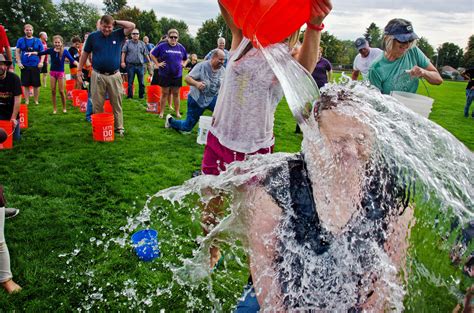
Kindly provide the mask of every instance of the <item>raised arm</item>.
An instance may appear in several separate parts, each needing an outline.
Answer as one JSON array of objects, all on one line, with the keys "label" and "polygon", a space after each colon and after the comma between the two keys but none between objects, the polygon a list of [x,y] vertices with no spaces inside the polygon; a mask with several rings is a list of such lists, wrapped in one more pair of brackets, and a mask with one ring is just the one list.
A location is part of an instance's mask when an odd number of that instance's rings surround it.
[{"label": "raised arm", "polygon": [[227,25],[231,31],[232,35],[231,51],[232,50],[236,50],[243,38],[242,30],[238,28],[235,24],[233,20],[233,18],[224,6],[219,1],[219,5],[221,12],[222,15]]},{"label": "raised arm", "polygon": [[121,20],[116,20],[115,23],[116,27],[117,26],[123,27],[125,36],[128,36],[136,27],[134,23],[132,22]]},{"label": "raised arm", "polygon": [[318,60],[318,55],[323,21],[332,9],[332,5],[331,0],[312,0],[312,9],[310,21],[308,22],[304,37],[303,43],[297,56],[297,61],[311,73],[315,67]]},{"label": "raised arm", "polygon": [[428,66],[424,69],[420,67],[416,66],[413,67],[410,72],[410,75],[415,77],[424,78],[431,84],[436,85],[440,85],[443,81],[439,73],[433,64],[430,62]]}]

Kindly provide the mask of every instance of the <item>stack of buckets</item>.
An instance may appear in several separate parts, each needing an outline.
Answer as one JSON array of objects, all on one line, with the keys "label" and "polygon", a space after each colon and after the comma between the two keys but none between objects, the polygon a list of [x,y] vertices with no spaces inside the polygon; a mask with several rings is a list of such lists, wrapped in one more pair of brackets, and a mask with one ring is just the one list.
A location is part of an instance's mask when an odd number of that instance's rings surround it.
[{"label": "stack of buckets", "polygon": [[91,115],[92,123],[93,139],[96,141],[109,142],[114,141],[114,118],[113,114],[107,113],[97,113]]},{"label": "stack of buckets", "polygon": [[24,104],[22,104],[21,106],[20,104],[19,117],[19,121],[20,129],[24,129],[28,128],[28,106]]},{"label": "stack of buckets", "polygon": [[73,95],[75,95],[75,97],[73,97],[73,105],[78,107],[80,108],[80,112],[84,113],[87,109],[88,97],[88,91],[86,90],[80,90],[77,92],[73,92]]},{"label": "stack of buckets", "polygon": [[148,112],[157,114],[160,113],[160,108],[161,90],[160,86],[156,85],[150,85],[152,86],[147,86],[147,107],[146,111]]},{"label": "stack of buckets", "polygon": [[72,79],[70,80],[66,80],[66,86],[67,98],[70,100],[72,100],[72,90],[76,88],[75,87],[76,80]]}]

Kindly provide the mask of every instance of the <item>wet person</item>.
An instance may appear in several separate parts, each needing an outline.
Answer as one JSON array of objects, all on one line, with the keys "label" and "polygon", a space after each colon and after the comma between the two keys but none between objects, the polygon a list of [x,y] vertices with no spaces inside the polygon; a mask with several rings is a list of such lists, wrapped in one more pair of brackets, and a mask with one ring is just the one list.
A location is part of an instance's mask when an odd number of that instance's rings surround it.
[{"label": "wet person", "polygon": [[187,113],[186,120],[182,121],[173,119],[169,113],[166,117],[165,127],[184,132],[190,132],[199,120],[200,117],[204,112],[207,109],[213,112],[216,102],[221,83],[223,79],[225,70],[223,67],[225,60],[225,53],[221,50],[215,50],[210,60],[199,63],[192,70],[185,78],[185,80],[191,87],[187,102]]},{"label": "wet person", "polygon": [[[202,172],[207,175],[217,175],[226,169],[226,165],[238,160],[244,160],[248,155],[272,153],[274,144],[273,127],[276,107],[283,96],[283,90],[274,73],[261,51],[253,47],[252,42],[243,36],[242,30],[237,27],[230,14],[220,2],[221,14],[232,32],[232,41],[230,53],[230,58],[226,71],[226,75],[218,97],[211,128],[208,133],[207,141],[202,162]],[[297,56],[297,61],[309,71],[313,70],[316,64],[321,32],[324,26],[322,22],[332,9],[330,0],[312,2],[313,8],[311,19],[307,24],[307,29],[304,34],[304,40]],[[222,199],[216,198],[203,209],[202,216],[203,229],[206,234],[217,222]],[[299,30],[279,45],[288,52],[288,58],[292,58],[289,53],[298,39]],[[214,267],[221,256],[218,247],[211,247],[210,267]]]},{"label": "wet person", "polygon": [[160,114],[160,118],[164,118],[164,112],[169,95],[171,95],[177,119],[182,117],[179,111],[180,102],[179,95],[179,90],[182,85],[182,71],[188,56],[185,47],[178,42],[179,38],[179,32],[175,29],[169,29],[167,35],[167,40],[160,43],[151,51],[151,58],[154,62],[154,66],[158,71],[158,75],[153,76],[152,84],[156,84],[160,86],[162,91],[162,96],[160,100],[160,106],[161,110]]},{"label": "wet person", "polygon": [[369,69],[372,64],[377,58],[383,54],[382,50],[378,48],[372,48],[364,37],[356,38],[355,46],[359,53],[357,55],[354,60],[353,65],[352,80],[358,80],[359,74],[362,74],[362,80],[368,80],[368,75]]},{"label": "wet person", "polygon": [[64,89],[64,82],[65,78],[64,69],[65,60],[68,59],[71,64],[77,65],[79,64],[71,55],[68,50],[65,50],[64,47],[63,39],[60,35],[53,36],[53,42],[54,48],[50,48],[44,51],[38,53],[36,52],[32,52],[29,54],[36,54],[40,56],[49,55],[51,59],[50,78],[51,91],[53,108],[53,114],[56,114],[57,110],[56,103],[56,85],[59,90],[63,111],[63,113],[67,113],[66,104],[66,97]]},{"label": "wet person", "polygon": [[29,104],[29,88],[32,87],[34,92],[34,98],[35,104],[39,104],[39,89],[41,85],[40,78],[40,72],[44,63],[44,56],[39,57],[36,55],[27,55],[28,52],[40,52],[44,50],[42,42],[37,38],[33,36],[33,26],[27,23],[24,27],[25,36],[19,39],[18,39],[15,53],[17,64],[21,71],[21,79],[22,85],[25,89],[24,95],[25,97],[25,104]]},{"label": "wet person", "polygon": [[[119,71],[121,58],[122,46],[126,38],[135,28],[135,24],[129,21],[115,20],[111,15],[103,15],[99,21],[99,30],[90,34],[85,43],[78,67],[78,81],[81,85],[83,81],[83,75],[82,71],[90,55],[93,57],[90,90],[91,100],[94,113],[102,113],[104,110],[104,103],[107,93],[113,109],[115,131],[119,136],[123,137],[125,132],[123,122],[122,99],[123,90],[122,79]],[[119,28],[114,30],[114,26],[118,26]]]},{"label": "wet person", "polygon": [[12,63],[11,60],[7,60],[3,54],[0,54],[0,120],[9,121],[12,123],[13,133],[13,140],[20,140],[19,114],[22,91],[20,78],[15,73],[8,71]]},{"label": "wet person", "polygon": [[416,93],[419,84],[419,80],[423,78],[431,84],[438,85],[443,81],[437,70],[430,61],[416,45],[416,41],[419,37],[415,33],[411,22],[401,18],[397,18],[389,21],[384,30],[383,44],[384,54],[371,65],[368,76],[370,83],[376,87],[384,94],[389,94],[393,91],[400,91]]}]

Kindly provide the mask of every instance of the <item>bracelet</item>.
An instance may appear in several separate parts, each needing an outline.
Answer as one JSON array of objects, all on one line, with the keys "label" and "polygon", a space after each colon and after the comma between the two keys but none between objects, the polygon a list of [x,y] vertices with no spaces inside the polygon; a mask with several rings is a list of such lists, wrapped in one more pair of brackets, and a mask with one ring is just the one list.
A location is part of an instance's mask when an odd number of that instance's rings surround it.
[{"label": "bracelet", "polygon": [[316,25],[309,22],[306,23],[307,27],[307,28],[317,31],[321,31],[323,30],[325,26],[324,23],[319,24],[321,25]]}]

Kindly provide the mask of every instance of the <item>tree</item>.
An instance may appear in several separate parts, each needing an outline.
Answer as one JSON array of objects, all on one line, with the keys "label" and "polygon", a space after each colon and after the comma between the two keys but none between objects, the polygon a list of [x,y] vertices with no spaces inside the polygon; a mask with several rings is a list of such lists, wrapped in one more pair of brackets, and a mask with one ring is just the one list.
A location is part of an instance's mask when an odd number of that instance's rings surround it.
[{"label": "tree", "polygon": [[435,54],[434,48],[430,45],[426,38],[422,37],[418,40],[417,47],[433,62],[431,63],[436,63],[432,61]]},{"label": "tree", "polygon": [[197,33],[196,39],[199,43],[200,49],[199,54],[204,56],[211,50],[216,48],[217,44],[217,39],[220,37],[224,37],[226,40],[226,48],[230,50],[231,41],[232,37],[231,32],[220,13],[215,19],[210,19],[205,21],[199,29]]},{"label": "tree", "polygon": [[451,43],[445,42],[437,49],[438,55],[438,64],[440,67],[443,66],[448,65],[454,68],[458,68],[461,64],[463,56],[463,52],[461,48],[455,44]]},{"label": "tree", "polygon": [[193,37],[189,34],[188,25],[184,21],[180,20],[179,21],[171,18],[163,17],[158,21],[161,27],[163,33],[167,33],[169,29],[173,29],[173,28],[178,30],[180,36],[179,41],[186,49],[188,53],[195,53],[198,49],[198,45]]},{"label": "tree", "polygon": [[324,54],[325,58],[329,60],[331,63],[340,64],[344,64],[344,46],[342,42],[333,35],[326,31],[321,33],[321,46],[324,50]]},{"label": "tree", "polygon": [[463,60],[464,64],[463,65],[465,68],[474,67],[474,35],[471,35],[469,38],[468,45],[466,48],[466,52],[465,52]]},{"label": "tree", "polygon": [[103,2],[105,6],[105,10],[104,10],[106,14],[113,15],[117,13],[125,7],[127,6],[127,0],[104,0]]},{"label": "tree", "polygon": [[382,44],[382,34],[381,30],[376,24],[372,22],[366,30],[366,31],[364,35],[365,39],[369,42],[371,47],[374,47],[381,48]]},{"label": "tree", "polygon": [[57,6],[58,17],[54,22],[55,34],[61,34],[66,42],[69,41],[72,36],[77,35],[82,36],[84,33],[94,31],[96,27],[96,22],[100,17],[98,8],[93,5],[75,0],[62,0]]}]

